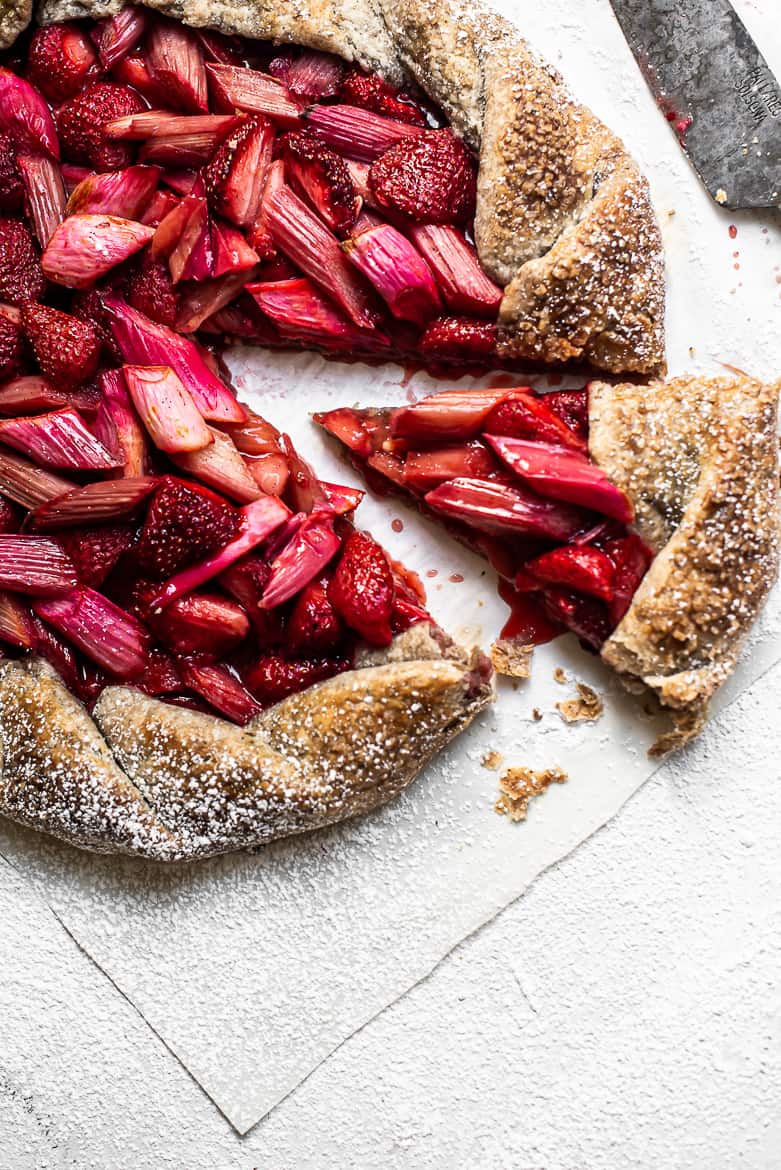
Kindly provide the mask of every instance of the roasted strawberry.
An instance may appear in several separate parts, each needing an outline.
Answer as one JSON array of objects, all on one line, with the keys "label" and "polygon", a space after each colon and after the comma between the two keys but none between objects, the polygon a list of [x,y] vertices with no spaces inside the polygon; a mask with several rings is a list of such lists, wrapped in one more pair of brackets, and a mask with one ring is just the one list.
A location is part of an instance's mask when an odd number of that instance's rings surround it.
[{"label": "roasted strawberry", "polygon": [[315,656],[333,651],[340,642],[344,629],[343,624],[327,595],[326,583],[322,581],[312,581],[298,596],[289,619],[287,627],[287,647],[293,656]]},{"label": "roasted strawberry", "polygon": [[123,116],[140,112],[146,108],[140,96],[127,86],[109,82],[94,82],[60,108],[57,115],[57,124],[62,150],[70,161],[89,164],[99,171],[115,170],[130,165],[133,160],[133,144],[109,139],[104,130],[105,124]]},{"label": "roasted strawberry", "polygon": [[413,125],[426,126],[426,121],[422,113],[410,99],[399,93],[376,74],[366,74],[357,69],[352,69],[342,83],[338,94],[342,101]]},{"label": "roasted strawberry", "polygon": [[17,376],[23,368],[24,337],[19,323],[8,313],[3,312],[0,305],[0,381],[4,382]]},{"label": "roasted strawberry", "polygon": [[274,131],[272,123],[261,115],[250,116],[221,143],[202,173],[209,204],[213,211],[241,227],[250,228],[257,220],[272,158]]},{"label": "roasted strawberry", "polygon": [[106,525],[92,528],[86,528],[60,533],[58,540],[74,563],[80,583],[98,589],[113,570],[122,556],[131,546],[135,538],[135,529],[127,525]]},{"label": "roasted strawberry", "polygon": [[163,644],[176,654],[197,655],[205,660],[215,661],[234,650],[249,634],[249,621],[242,607],[230,599],[215,593],[196,592],[176,600],[159,615],[150,615],[147,620],[150,627]]},{"label": "roasted strawberry", "polygon": [[400,212],[420,221],[455,224],[466,222],[474,214],[476,197],[476,166],[465,144],[449,130],[433,130],[393,146],[372,164],[369,174],[369,186],[378,205],[393,211]]},{"label": "roasted strawberry", "polygon": [[21,173],[16,161],[16,155],[12,141],[8,135],[0,133],[0,212],[11,212],[18,211],[22,208],[24,193]]},{"label": "roasted strawberry", "polygon": [[614,595],[615,567],[610,557],[604,552],[592,546],[569,545],[551,550],[527,563],[526,571],[541,582],[557,585],[591,595],[606,601],[611,601]]},{"label": "roasted strawberry", "polygon": [[355,222],[358,209],[355,191],[347,165],[341,157],[328,148],[316,132],[309,130],[288,132],[280,140],[281,157],[284,161],[287,180],[294,190],[311,204],[330,228],[341,235],[348,233]]},{"label": "roasted strawberry", "polygon": [[37,29],[31,40],[28,55],[27,75],[32,84],[52,103],[60,103],[78,94],[86,85],[100,74],[100,66],[92,43],[87,35],[76,25],[69,23],[57,23]]},{"label": "roasted strawberry", "polygon": [[75,317],[45,305],[26,303],[22,309],[22,322],[25,333],[33,349],[42,373],[57,386],[72,388],[90,380],[96,372],[100,351],[100,342],[92,325]]},{"label": "roasted strawberry", "polygon": [[345,659],[288,660],[280,656],[265,656],[243,673],[244,682],[255,697],[263,706],[269,706],[293,694],[307,689],[313,685],[349,668],[349,661]]},{"label": "roasted strawberry", "polygon": [[19,306],[23,301],[38,301],[43,294],[45,287],[45,280],[31,232],[23,222],[9,218],[0,218],[0,300]]},{"label": "roasted strawberry", "polygon": [[496,325],[492,322],[466,317],[442,317],[431,322],[422,335],[418,344],[419,350],[426,356],[446,362],[471,363],[489,363],[496,357],[496,342],[497,336]]},{"label": "roasted strawberry", "polygon": [[367,534],[353,530],[344,542],[341,557],[327,589],[327,598],[348,626],[373,645],[387,646],[392,639],[391,620],[395,589],[393,575],[386,555],[380,546]]},{"label": "roasted strawberry", "polygon": [[637,534],[629,533],[624,537],[605,542],[603,549],[615,566],[613,597],[608,606],[610,621],[613,626],[617,626],[628,610],[635,593],[653,560],[653,553]]},{"label": "roasted strawberry", "polygon": [[167,477],[156,492],[148,511],[137,549],[138,562],[145,571],[160,577],[167,577],[188,566],[196,563],[230,542],[238,533],[239,517],[235,509],[214,492],[195,484],[190,484],[173,477]]},{"label": "roasted strawberry", "polygon": [[173,329],[176,323],[179,310],[179,295],[173,284],[167,264],[152,257],[148,249],[128,281],[126,297],[128,303],[154,321]]},{"label": "roasted strawberry", "polygon": [[173,658],[166,650],[156,648],[150,651],[143,673],[133,681],[135,685],[153,697],[176,693],[183,689],[183,683]]},{"label": "roasted strawberry", "polygon": [[544,398],[545,404],[573,431],[583,440],[587,440],[589,430],[588,407],[588,388],[580,390],[566,391],[558,391],[546,394]]},{"label": "roasted strawberry", "polygon": [[260,602],[270,575],[270,567],[263,557],[258,554],[250,554],[237,561],[218,578],[218,583],[242,605],[246,611],[254,629],[258,645],[263,650],[281,645],[285,637],[285,617],[283,609],[270,610],[265,608],[260,609]]},{"label": "roasted strawberry", "polygon": [[612,629],[606,606],[600,601],[562,589],[550,587],[544,592],[544,603],[545,611],[552,621],[560,623],[575,634],[585,646],[598,651],[610,635]]},{"label": "roasted strawberry", "polygon": [[548,403],[548,396],[537,396],[533,392],[517,391],[501,402],[493,409],[484,422],[484,432],[491,435],[533,440],[560,445],[580,451],[585,451],[585,442],[562,418],[560,413],[553,411]]},{"label": "roasted strawberry", "polygon": [[104,308],[100,291],[93,289],[74,291],[70,305],[70,310],[73,316],[91,325],[106,355],[118,363],[122,363],[122,355],[114,340],[109,324],[109,320]]}]

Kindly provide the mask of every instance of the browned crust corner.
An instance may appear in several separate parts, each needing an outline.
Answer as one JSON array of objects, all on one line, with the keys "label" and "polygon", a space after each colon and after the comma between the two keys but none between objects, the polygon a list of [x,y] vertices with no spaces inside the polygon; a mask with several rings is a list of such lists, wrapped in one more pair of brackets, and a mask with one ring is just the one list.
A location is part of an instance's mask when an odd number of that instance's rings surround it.
[{"label": "browned crust corner", "polygon": [[673,715],[674,729],[653,747],[656,755],[686,743],[702,730],[711,697],[732,671],[746,637],[779,573],[779,510],[778,385],[765,385],[749,377],[725,378],[683,377],[646,386],[592,384],[590,392],[590,449],[592,457],[635,502],[637,531],[658,552],[626,615],[603,648],[602,657],[629,685],[643,683]]},{"label": "browned crust corner", "polygon": [[256,846],[366,812],[393,798],[416,777],[434,755],[494,699],[486,661],[469,657],[432,628],[412,627],[385,652],[371,652],[358,667],[278,703],[242,730],[227,721],[155,700],[124,686],[105,690],[91,717],[50,668],[36,659],[4,665],[0,679],[0,814],[90,850],[134,854],[160,860],[187,860]]}]

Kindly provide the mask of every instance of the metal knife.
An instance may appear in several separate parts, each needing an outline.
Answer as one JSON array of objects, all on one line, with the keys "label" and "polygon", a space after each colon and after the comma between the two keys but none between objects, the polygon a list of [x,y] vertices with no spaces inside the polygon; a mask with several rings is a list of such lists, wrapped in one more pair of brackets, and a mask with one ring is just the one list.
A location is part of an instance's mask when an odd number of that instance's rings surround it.
[{"label": "metal knife", "polygon": [[733,209],[781,206],[781,88],[749,33],[728,0],[611,0],[612,6],[642,72],[661,109],[676,132],[682,146],[712,197],[722,206]]}]

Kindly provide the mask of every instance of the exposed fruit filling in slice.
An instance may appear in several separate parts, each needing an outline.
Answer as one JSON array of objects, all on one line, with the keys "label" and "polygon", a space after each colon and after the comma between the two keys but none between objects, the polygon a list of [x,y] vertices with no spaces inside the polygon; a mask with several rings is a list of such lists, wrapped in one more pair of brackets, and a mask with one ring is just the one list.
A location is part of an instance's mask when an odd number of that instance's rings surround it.
[{"label": "exposed fruit filling in slice", "polygon": [[375,489],[411,496],[423,512],[441,521],[453,535],[488,559],[500,576],[500,594],[512,609],[502,635],[524,645],[543,643],[569,629],[590,649],[599,650],[626,612],[654,554],[632,529],[632,503],[588,457],[588,389],[538,394],[526,387],[515,388],[442,391],[411,406],[381,410],[339,409],[315,416],[317,421],[346,447],[352,460]]},{"label": "exposed fruit filling in slice", "polygon": [[[229,335],[271,347],[316,347],[328,355],[355,354],[439,368],[457,365],[497,366],[496,324],[503,291],[482,271],[473,242],[477,160],[422,92],[403,92],[327,53],[195,31],[143,9],[128,7],[106,20],[62,23],[31,31],[0,57],[0,303],[13,307],[49,297],[59,311],[71,302],[109,350],[105,301],[118,299],[181,334]],[[0,373],[17,362],[6,317],[0,324]]]}]

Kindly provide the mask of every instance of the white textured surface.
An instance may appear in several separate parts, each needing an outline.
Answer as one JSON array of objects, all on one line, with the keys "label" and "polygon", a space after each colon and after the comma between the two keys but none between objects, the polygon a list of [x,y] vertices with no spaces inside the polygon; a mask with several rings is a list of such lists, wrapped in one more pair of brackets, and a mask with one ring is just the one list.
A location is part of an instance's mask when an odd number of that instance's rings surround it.
[{"label": "white textured surface", "polygon": [[[90,1166],[189,1167],[430,1166],[461,1164],[571,1170],[606,1166],[781,1166],[776,1111],[779,1089],[778,890],[774,853],[781,821],[776,778],[779,737],[770,684],[732,708],[704,742],[658,776],[622,817],[438,968],[434,975],[339,1050],[242,1143],[138,1017],[8,871],[0,866],[3,977],[0,1010],[0,1167]],[[651,175],[671,261],[672,370],[728,360],[767,377],[779,371],[779,221],[721,214],[707,203],[637,75],[605,0],[541,0],[525,5],[518,22],[627,141]],[[405,959],[408,983],[449,945],[446,926],[457,927],[469,866],[438,874],[442,904],[453,911],[392,919],[393,888],[371,887],[367,914],[379,936],[376,965],[352,972],[347,954],[328,1011],[358,1024],[390,957]],[[128,940],[136,959],[128,992],[138,998],[165,966],[139,915],[102,916],[99,899],[85,905],[92,939]],[[566,830],[584,810],[583,790],[571,784],[546,796],[535,813],[536,824]],[[744,0],[741,9],[779,72],[781,49],[772,0]],[[258,953],[257,969],[278,1007],[307,985],[309,963],[302,961],[296,982],[278,982],[284,937],[273,955]],[[317,1020],[318,1000],[296,1036],[310,1067],[334,1019]],[[230,1064],[230,1023],[217,1013],[208,1020],[215,1063]],[[387,843],[381,817],[364,828],[352,849],[379,850]],[[515,829],[493,818],[502,843],[527,852],[531,825]],[[184,968],[180,973],[189,997],[218,992]],[[271,413],[289,365],[280,357],[268,385]],[[483,904],[502,900],[490,871],[478,875]],[[418,796],[382,815],[392,823],[414,815]],[[96,866],[93,886],[110,907],[114,886]],[[317,392],[339,394],[339,367],[330,367]],[[181,927],[188,897],[170,902],[170,922]],[[578,728],[570,744],[573,757],[595,740]],[[473,766],[467,783],[491,790],[490,775]],[[584,801],[591,816],[605,795],[594,783]],[[322,917],[311,921],[313,945],[325,934]],[[371,525],[391,545],[387,520]],[[447,585],[433,600],[450,609]],[[328,911],[336,920],[343,909],[337,897]],[[192,1012],[193,998],[180,1003],[180,1016]],[[221,971],[230,986],[230,951]],[[607,790],[626,779],[612,771]],[[769,662],[754,655],[749,671]],[[341,859],[348,880],[351,853]],[[418,532],[410,520],[404,542]]]}]

